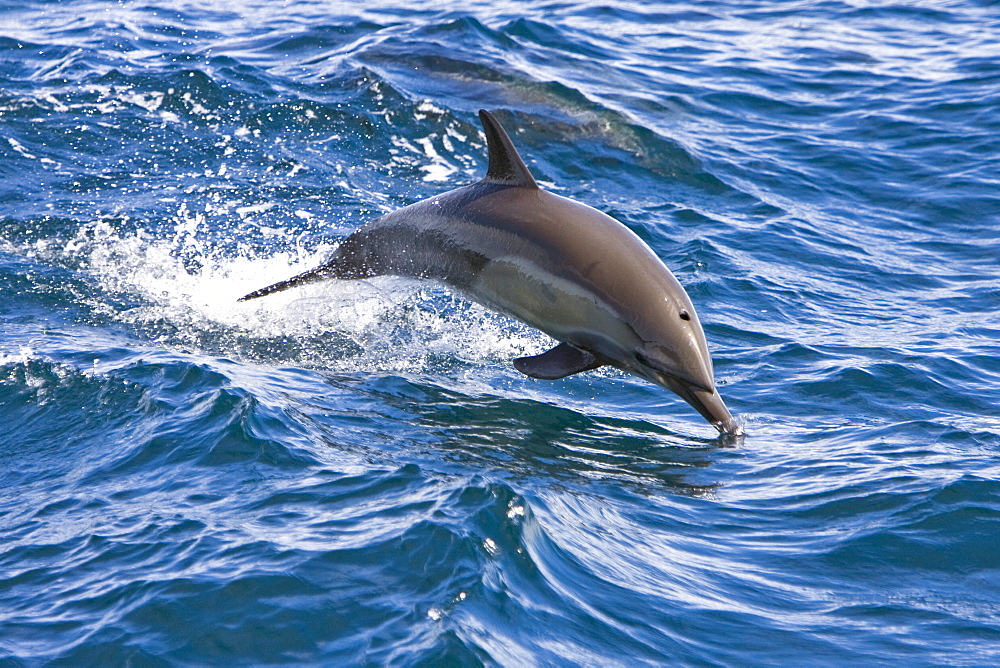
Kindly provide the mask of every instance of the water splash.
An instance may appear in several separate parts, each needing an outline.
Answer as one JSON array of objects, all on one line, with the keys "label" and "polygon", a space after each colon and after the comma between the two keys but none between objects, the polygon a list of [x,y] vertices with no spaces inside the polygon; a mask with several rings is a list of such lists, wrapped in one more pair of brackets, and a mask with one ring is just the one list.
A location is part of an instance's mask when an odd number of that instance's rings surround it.
[{"label": "water splash", "polygon": [[488,363],[543,349],[545,337],[509,319],[488,311],[432,283],[387,277],[358,281],[332,281],[309,285],[248,302],[237,301],[244,294],[321,264],[336,246],[324,243],[311,248],[281,229],[272,230],[274,246],[284,250],[261,255],[240,244],[233,247],[211,247],[204,236],[204,217],[182,205],[175,215],[170,235],[153,235],[142,229],[124,230],[122,224],[100,219],[85,226],[60,252],[77,260],[99,289],[85,298],[97,316],[124,323],[162,344],[195,351],[236,356],[267,363],[288,363],[347,372],[379,370],[420,371],[452,365],[458,360],[476,363]]}]

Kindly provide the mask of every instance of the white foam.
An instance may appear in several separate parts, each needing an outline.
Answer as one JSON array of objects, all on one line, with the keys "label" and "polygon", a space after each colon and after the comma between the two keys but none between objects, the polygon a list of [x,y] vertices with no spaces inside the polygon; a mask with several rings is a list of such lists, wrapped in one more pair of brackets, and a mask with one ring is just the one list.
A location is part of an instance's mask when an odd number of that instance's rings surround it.
[{"label": "white foam", "polygon": [[146,93],[137,92],[127,88],[120,95],[120,99],[124,101],[146,109],[148,111],[157,111],[162,104],[165,97],[164,93],[158,91],[154,91]]},{"label": "white foam", "polygon": [[29,345],[25,346],[20,346],[17,354],[0,353],[0,366],[4,366],[12,364],[18,364],[25,365],[34,357],[35,353],[34,349]]},{"label": "white foam", "polygon": [[431,161],[431,165],[424,165],[420,168],[425,172],[424,181],[442,181],[446,180],[453,174],[458,173],[458,168],[446,160],[438,153],[433,144],[433,136],[415,140],[422,148],[424,153]]},{"label": "white foam", "polygon": [[14,151],[26,158],[33,159],[38,159],[35,155],[30,153],[21,143],[16,140],[12,138],[7,138],[8,142]]},{"label": "white foam", "polygon": [[424,100],[418,105],[414,111],[414,118],[421,120],[426,118],[430,114],[442,116],[448,113],[445,109],[438,107],[428,100]]},{"label": "white foam", "polygon": [[250,214],[266,212],[274,207],[274,203],[269,202],[267,203],[262,203],[254,205],[250,205],[236,208],[236,212],[240,215],[245,217]]}]

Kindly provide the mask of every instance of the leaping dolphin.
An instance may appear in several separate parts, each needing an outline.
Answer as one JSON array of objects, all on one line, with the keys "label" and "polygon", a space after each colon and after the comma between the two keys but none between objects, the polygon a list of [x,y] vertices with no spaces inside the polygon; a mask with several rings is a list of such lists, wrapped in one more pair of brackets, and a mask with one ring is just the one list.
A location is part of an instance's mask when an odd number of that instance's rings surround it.
[{"label": "leaping dolphin", "polygon": [[715,389],[712,362],[696,310],[684,289],[651,248],[626,226],[594,208],[540,189],[500,123],[487,111],[478,112],[486,135],[489,161],[486,177],[477,183],[426,199],[368,222],[343,240],[327,264],[241,297],[241,302],[323,279],[362,279],[382,275],[436,279],[460,290],[476,302],[508,314],[556,339],[560,344],[540,355],[514,359],[515,369],[534,378],[557,379],[609,364],[669,389],[684,399],[723,434],[742,437],[743,431]]}]

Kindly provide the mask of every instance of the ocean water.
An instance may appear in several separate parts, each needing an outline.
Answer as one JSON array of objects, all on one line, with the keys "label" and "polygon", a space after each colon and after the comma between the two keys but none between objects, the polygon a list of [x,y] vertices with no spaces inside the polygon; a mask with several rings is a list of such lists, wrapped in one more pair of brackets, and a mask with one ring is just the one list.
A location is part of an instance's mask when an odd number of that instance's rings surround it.
[{"label": "ocean water", "polygon": [[[0,7],[0,662],[4,665],[887,665],[988,665],[1000,662],[1000,14],[996,2],[948,1],[465,2],[206,2],[29,0]],[[720,391],[749,434],[741,445],[724,444],[692,409],[660,387],[605,369],[550,383],[523,377],[509,361],[552,345],[544,335],[462,299],[438,284],[393,278],[318,284],[241,304],[237,297],[318,263],[349,232],[373,216],[482,178],[486,162],[476,111],[493,109],[544,187],[614,215],[645,239],[685,285],[706,328]]]}]

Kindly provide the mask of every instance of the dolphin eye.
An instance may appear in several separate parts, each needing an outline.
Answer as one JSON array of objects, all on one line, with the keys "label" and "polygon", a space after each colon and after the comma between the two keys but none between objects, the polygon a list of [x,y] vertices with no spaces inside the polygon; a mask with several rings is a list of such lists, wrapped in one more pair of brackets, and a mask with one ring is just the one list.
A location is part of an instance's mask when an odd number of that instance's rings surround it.
[{"label": "dolphin eye", "polygon": [[683,320],[688,321],[690,321],[690,315],[685,309],[681,309],[679,313],[679,317]]}]

